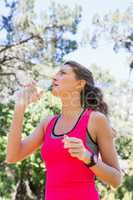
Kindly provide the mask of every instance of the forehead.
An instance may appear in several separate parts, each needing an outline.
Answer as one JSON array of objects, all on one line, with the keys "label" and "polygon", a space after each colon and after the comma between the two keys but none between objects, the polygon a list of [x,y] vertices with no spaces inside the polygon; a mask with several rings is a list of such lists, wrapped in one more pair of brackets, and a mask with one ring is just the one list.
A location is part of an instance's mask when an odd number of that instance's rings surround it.
[{"label": "forehead", "polygon": [[62,66],[61,65],[60,70],[62,70],[69,73],[73,72],[73,70],[71,66],[67,64]]}]

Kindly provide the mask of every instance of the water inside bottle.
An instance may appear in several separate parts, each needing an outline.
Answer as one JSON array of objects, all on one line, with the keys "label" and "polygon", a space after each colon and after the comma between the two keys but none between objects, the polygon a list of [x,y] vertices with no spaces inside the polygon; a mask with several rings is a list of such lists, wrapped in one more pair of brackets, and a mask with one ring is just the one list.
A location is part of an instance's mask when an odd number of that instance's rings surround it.
[{"label": "water inside bottle", "polygon": [[37,86],[41,89],[46,91],[51,89],[52,83],[52,78],[48,77],[50,78],[45,78],[40,80],[37,82]]},{"label": "water inside bottle", "polygon": [[[30,76],[25,74],[25,72],[19,72],[21,73],[17,73],[18,84],[19,85],[18,88],[10,98],[10,100],[12,100],[16,102],[18,98],[18,93],[22,91],[24,87],[32,82],[33,80]],[[45,75],[44,74],[44,78],[36,82],[36,84],[39,90],[42,90],[46,92],[47,91],[52,89],[52,77]]]}]

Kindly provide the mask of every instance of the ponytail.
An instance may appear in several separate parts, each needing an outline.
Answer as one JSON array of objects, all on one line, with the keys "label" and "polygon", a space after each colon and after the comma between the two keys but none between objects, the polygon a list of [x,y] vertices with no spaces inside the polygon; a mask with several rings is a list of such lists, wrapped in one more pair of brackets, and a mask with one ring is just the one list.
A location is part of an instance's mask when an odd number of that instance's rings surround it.
[{"label": "ponytail", "polygon": [[92,72],[85,67],[78,63],[74,61],[68,61],[63,64],[65,65],[67,64],[71,66],[76,76],[76,78],[81,80],[82,79],[86,81],[86,83],[83,90],[81,92],[81,103],[82,107],[86,108],[90,108],[96,111],[98,111],[106,115],[107,117],[108,113],[108,107],[106,103],[104,102],[103,98],[103,94],[100,88],[96,87],[94,81]]},{"label": "ponytail", "polygon": [[108,113],[108,107],[106,103],[105,103],[103,99],[103,95],[102,91],[98,87],[91,85],[86,84],[83,91],[81,91],[81,105],[85,108],[90,108],[96,111],[98,111],[106,115],[107,117]]}]

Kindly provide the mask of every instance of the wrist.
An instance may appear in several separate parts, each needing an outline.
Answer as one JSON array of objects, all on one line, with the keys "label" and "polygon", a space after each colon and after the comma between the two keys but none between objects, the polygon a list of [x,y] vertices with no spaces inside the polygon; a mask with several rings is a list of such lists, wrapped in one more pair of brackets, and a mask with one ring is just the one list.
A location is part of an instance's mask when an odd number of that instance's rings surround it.
[{"label": "wrist", "polygon": [[25,105],[20,103],[21,104],[17,103],[15,105],[15,110],[21,110],[21,112],[24,111],[25,113],[26,107]]},{"label": "wrist", "polygon": [[97,154],[93,153],[92,155],[91,153],[90,159],[88,163],[86,163],[84,164],[88,167],[96,166],[98,162],[98,158]]},{"label": "wrist", "polygon": [[85,164],[89,164],[90,163],[91,153],[86,149],[84,153],[83,160],[83,161]]}]

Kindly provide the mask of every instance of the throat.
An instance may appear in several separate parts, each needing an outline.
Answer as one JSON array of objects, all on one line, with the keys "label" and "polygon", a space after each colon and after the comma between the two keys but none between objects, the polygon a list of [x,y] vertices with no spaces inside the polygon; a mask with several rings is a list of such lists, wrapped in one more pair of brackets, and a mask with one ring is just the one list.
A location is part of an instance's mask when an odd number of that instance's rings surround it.
[{"label": "throat", "polygon": [[83,111],[85,109],[82,108],[78,108],[80,109],[69,109],[69,110],[67,109],[63,109],[62,114],[61,112],[61,117],[62,121],[70,121],[68,120],[72,121],[78,117]]},{"label": "throat", "polygon": [[56,135],[63,135],[69,133],[73,130],[74,130],[78,123],[84,111],[84,109],[80,110],[80,112],[76,113],[75,112],[75,116],[72,112],[72,114],[69,113],[69,115],[64,115],[66,116],[61,115],[59,116],[54,126],[53,130],[53,134]]}]

